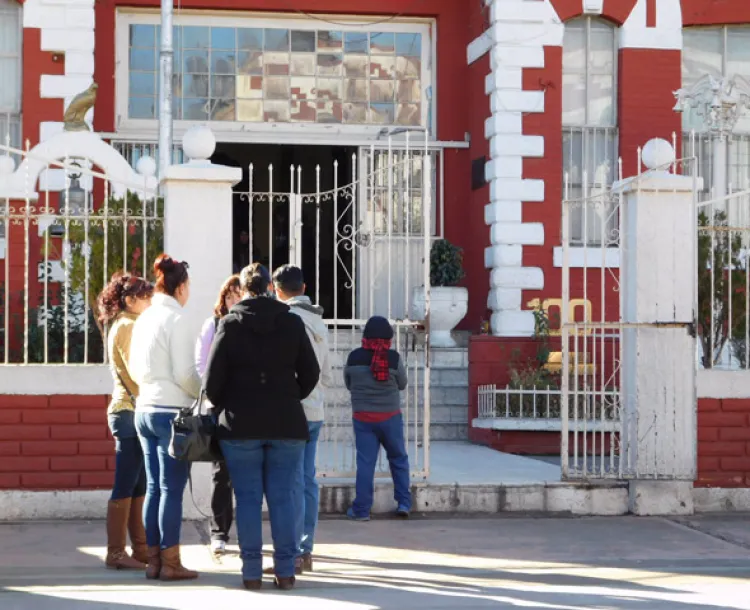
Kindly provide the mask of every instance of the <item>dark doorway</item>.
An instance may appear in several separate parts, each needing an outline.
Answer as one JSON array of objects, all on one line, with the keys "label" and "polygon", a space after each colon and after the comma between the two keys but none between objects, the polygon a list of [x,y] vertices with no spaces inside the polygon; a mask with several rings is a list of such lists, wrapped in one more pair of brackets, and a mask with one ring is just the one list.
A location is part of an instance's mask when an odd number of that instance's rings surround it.
[{"label": "dark doorway", "polygon": [[[349,280],[356,249],[345,247],[335,233],[346,236],[347,226],[356,226],[356,189],[341,190],[352,182],[353,173],[352,160],[357,148],[338,146],[321,146],[219,143],[211,162],[243,168],[243,179],[234,189],[233,234],[234,269],[238,270],[250,262],[248,237],[252,236],[252,259],[274,269],[289,262],[289,244],[290,192],[293,188],[290,168],[294,166],[294,194],[298,191],[298,176],[301,181],[299,191],[303,197],[302,214],[302,268],[306,280],[308,296],[324,308],[325,318],[352,318],[352,286]],[[316,198],[318,174],[315,169],[319,166],[319,192],[325,195],[320,200],[320,225],[318,229]],[[253,210],[252,229],[250,219],[250,167],[252,163]],[[333,192],[335,187],[334,164],[338,162],[338,192]],[[269,205],[268,192],[273,192],[273,203]],[[337,205],[339,218],[334,217]]]}]

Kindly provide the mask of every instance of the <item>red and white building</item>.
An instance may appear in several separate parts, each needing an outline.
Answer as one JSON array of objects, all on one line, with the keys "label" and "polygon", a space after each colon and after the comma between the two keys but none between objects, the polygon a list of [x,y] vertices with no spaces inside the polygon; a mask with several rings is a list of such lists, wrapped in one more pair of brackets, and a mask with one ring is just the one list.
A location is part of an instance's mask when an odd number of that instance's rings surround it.
[{"label": "red and white building", "polygon": [[[183,0],[174,4],[174,143],[192,126],[207,123],[217,139],[217,162],[246,168],[241,190],[295,191],[286,167],[304,168],[296,187],[308,193],[335,188],[331,166],[338,161],[340,185],[354,181],[383,154],[384,135],[426,131],[433,161],[433,232],[464,248],[469,307],[459,329],[477,336],[484,320],[491,320],[491,335],[472,339],[469,367],[469,439],[527,453],[548,437],[472,430],[478,384],[506,382],[508,349],[529,352],[538,305],[554,311],[562,297],[562,204],[565,187],[571,199],[609,186],[620,177],[638,174],[639,148],[654,137],[674,142],[679,156],[709,156],[705,123],[695,112],[675,113],[675,92],[707,75],[750,78],[750,3],[725,0],[365,0]],[[98,99],[90,117],[92,128],[134,163],[145,151],[155,154],[158,131],[159,0],[0,0],[0,141],[18,149],[48,141],[63,132],[63,113],[73,97],[96,82]],[[103,416],[106,395],[80,396],[54,391],[20,393],[18,387],[0,399],[0,489],[94,488],[108,484],[107,457],[111,451]],[[739,389],[725,401],[702,401],[711,414],[699,416],[699,477],[703,483],[722,487],[750,485],[750,410]],[[570,218],[570,267],[589,257],[605,260],[610,270],[619,267],[619,249],[602,252],[601,226],[574,215]],[[735,124],[728,145],[727,180],[737,188],[750,187],[750,112]],[[421,177],[415,177],[398,213],[408,220],[379,219],[398,233],[421,221]],[[261,259],[275,256],[265,216],[251,233]],[[319,277],[321,302],[331,309],[339,298],[334,280]],[[319,251],[302,255],[319,267],[333,264],[327,254]],[[595,316],[606,304],[593,294],[582,310]],[[233,233],[248,227],[247,214],[235,213]],[[12,255],[14,245],[4,236],[0,256]],[[269,162],[277,167],[274,188],[264,170]],[[254,188],[246,170],[252,162],[256,169]],[[3,273],[23,273],[13,260]],[[356,277],[354,281],[369,282],[363,268]],[[323,167],[316,188],[314,167]]]}]

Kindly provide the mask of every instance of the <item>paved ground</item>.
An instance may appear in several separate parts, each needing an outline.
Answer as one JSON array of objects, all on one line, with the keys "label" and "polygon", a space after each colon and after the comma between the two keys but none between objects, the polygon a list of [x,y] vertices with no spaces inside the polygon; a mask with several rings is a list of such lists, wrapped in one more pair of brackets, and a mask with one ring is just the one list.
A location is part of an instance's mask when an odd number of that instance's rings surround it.
[{"label": "paved ground", "polygon": [[339,520],[321,521],[316,573],[301,578],[294,593],[276,593],[267,581],[264,591],[252,593],[241,589],[236,554],[215,563],[206,547],[206,531],[204,523],[185,523],[185,564],[202,571],[200,580],[189,584],[151,584],[141,574],[109,572],[101,567],[103,528],[102,522],[72,522],[0,524],[0,606],[1,610],[210,609],[257,608],[267,610],[298,607],[307,610],[373,610],[522,608],[659,610],[720,609],[750,609],[750,539],[747,516],[697,517],[679,523],[661,519],[613,518],[539,518],[506,516],[497,518],[467,518],[413,519],[408,522],[380,520],[362,524]]}]

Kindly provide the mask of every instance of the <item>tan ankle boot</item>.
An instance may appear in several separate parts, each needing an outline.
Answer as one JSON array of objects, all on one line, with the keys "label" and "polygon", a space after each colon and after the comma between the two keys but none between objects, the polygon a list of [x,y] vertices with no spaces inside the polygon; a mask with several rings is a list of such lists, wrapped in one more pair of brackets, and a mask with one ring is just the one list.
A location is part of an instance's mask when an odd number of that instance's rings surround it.
[{"label": "tan ankle boot", "polygon": [[138,569],[142,570],[147,566],[128,555],[125,549],[127,540],[127,527],[131,504],[131,498],[118,500],[110,500],[108,504],[107,517],[107,553],[105,564],[108,569]]},{"label": "tan ankle boot", "polygon": [[159,546],[147,546],[147,552],[148,558],[147,560],[146,577],[151,580],[155,580],[160,578],[161,566],[161,550]]},{"label": "tan ankle boot", "polygon": [[128,522],[128,528],[131,545],[131,554],[134,559],[143,563],[148,563],[149,554],[148,556],[146,535],[143,520],[143,514],[144,496],[132,498]]},{"label": "tan ankle boot", "polygon": [[187,569],[182,566],[180,556],[180,548],[178,544],[161,551],[161,568],[160,579],[164,581],[168,581],[189,580],[198,578],[198,573]]}]

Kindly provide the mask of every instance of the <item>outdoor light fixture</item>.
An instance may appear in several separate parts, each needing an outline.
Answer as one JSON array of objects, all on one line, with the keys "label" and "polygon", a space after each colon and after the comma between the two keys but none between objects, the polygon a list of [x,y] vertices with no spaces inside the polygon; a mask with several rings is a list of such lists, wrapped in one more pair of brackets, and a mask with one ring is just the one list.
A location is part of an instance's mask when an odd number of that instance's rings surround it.
[{"label": "outdoor light fixture", "polygon": [[[70,183],[66,189],[60,192],[59,199],[59,216],[65,216],[67,213],[70,217],[83,215],[88,206],[89,198],[89,193],[80,185],[81,172],[71,171],[68,175]],[[57,222],[49,228],[51,236],[62,236],[64,233],[64,226],[59,222]],[[72,163],[71,167],[82,168],[78,163]]]}]

